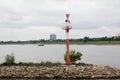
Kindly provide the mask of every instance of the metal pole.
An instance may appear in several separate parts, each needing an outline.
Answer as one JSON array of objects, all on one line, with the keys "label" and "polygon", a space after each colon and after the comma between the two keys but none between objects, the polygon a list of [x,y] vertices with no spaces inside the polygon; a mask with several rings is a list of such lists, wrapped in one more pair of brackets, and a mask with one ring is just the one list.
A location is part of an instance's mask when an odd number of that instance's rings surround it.
[{"label": "metal pole", "polygon": [[69,29],[70,28],[66,29],[66,64],[69,65],[71,64],[70,57],[69,44]]}]

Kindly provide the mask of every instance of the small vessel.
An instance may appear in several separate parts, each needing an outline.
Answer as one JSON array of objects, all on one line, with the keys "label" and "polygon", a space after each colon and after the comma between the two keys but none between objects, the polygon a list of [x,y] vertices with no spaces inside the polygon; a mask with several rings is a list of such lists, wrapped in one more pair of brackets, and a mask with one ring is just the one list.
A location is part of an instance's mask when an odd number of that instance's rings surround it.
[{"label": "small vessel", "polygon": [[43,43],[39,43],[38,46],[44,46],[44,44]]}]

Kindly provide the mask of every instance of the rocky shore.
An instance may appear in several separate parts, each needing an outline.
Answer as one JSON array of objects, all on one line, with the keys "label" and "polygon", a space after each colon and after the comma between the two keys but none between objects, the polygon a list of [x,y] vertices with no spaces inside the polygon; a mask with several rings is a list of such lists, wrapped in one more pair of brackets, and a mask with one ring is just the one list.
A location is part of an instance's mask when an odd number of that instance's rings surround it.
[{"label": "rocky shore", "polygon": [[106,79],[117,78],[117,79],[119,78],[120,80],[120,69],[114,68],[108,67],[110,66],[106,66],[90,65],[69,65],[71,66],[65,65],[60,65],[56,66],[0,66],[0,78],[40,78],[55,79],[81,79],[81,78],[88,79],[97,79],[101,78]]}]

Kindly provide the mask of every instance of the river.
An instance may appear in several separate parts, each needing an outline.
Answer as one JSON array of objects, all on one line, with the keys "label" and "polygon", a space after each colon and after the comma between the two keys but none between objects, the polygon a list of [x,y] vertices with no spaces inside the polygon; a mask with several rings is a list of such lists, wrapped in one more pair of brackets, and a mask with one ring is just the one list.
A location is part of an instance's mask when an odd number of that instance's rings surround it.
[{"label": "river", "polygon": [[[65,53],[66,47],[65,45],[46,45],[42,46],[32,45],[0,45],[0,63],[1,63],[5,61],[5,56],[6,54],[10,54],[13,53],[15,57],[15,61],[18,62],[38,62],[45,61],[60,62],[64,63],[64,57],[63,57]],[[120,68],[120,45],[70,45],[70,49],[73,50],[75,50],[81,52],[83,54],[81,62],[93,64],[102,65],[108,65],[113,67],[117,67]]]}]

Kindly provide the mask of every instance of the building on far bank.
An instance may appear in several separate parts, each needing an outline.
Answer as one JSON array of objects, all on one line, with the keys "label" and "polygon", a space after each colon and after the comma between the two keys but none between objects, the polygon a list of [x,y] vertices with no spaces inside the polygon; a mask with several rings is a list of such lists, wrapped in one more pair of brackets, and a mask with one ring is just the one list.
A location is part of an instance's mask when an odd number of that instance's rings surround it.
[{"label": "building on far bank", "polygon": [[50,37],[50,41],[52,41],[56,40],[56,35],[55,34],[51,34]]}]

